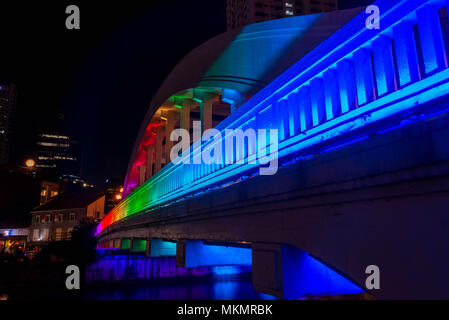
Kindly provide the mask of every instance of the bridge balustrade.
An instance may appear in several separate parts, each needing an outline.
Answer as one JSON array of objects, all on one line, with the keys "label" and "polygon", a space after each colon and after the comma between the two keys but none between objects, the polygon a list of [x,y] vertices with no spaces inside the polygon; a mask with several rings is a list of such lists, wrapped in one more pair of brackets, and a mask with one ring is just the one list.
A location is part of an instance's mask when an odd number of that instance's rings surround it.
[{"label": "bridge balustrade", "polygon": [[[445,94],[449,77],[448,62],[449,27],[447,18],[448,1],[424,1],[405,0],[401,1],[376,1],[381,13],[380,30],[366,28],[367,13],[363,12],[321,44],[228,117],[216,127],[222,137],[226,135],[225,129],[279,129],[279,149],[278,154],[280,158],[299,152],[311,146],[322,144],[329,140],[380,120],[408,110]],[[229,184],[233,179],[254,171],[260,165],[251,163],[260,148],[271,149],[268,143],[252,150],[238,146],[233,160],[225,151],[223,164],[169,164],[138,188],[109,213],[98,227],[97,234],[113,223],[138,213],[146,212],[205,190]],[[183,154],[179,159],[192,156],[194,162],[201,162],[201,149],[224,140],[193,143],[188,153]]]}]

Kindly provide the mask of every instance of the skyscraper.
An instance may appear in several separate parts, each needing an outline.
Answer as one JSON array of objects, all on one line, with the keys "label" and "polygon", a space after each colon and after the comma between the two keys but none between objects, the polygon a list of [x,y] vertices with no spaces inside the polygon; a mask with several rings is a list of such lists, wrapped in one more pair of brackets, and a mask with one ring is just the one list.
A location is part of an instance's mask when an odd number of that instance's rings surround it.
[{"label": "skyscraper", "polygon": [[80,176],[81,150],[81,145],[76,141],[72,139],[68,136],[57,133],[44,133],[39,135],[36,144],[36,168],[38,168],[47,174],[47,176],[51,176],[58,177],[62,175],[67,175]]},{"label": "skyscraper", "polygon": [[14,84],[9,85],[0,85],[0,165],[8,163],[10,154],[10,149],[12,130],[12,123],[15,110],[16,88]]},{"label": "skyscraper", "polygon": [[227,0],[227,30],[246,25],[263,21],[294,16],[317,13],[337,10],[338,6],[338,0]]}]

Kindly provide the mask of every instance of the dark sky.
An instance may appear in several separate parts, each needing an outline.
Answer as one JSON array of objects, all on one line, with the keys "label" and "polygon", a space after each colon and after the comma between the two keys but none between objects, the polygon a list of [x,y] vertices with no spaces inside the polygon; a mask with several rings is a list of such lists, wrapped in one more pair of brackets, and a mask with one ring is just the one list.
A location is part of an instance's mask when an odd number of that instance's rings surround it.
[{"label": "dark sky", "polygon": [[[225,30],[225,0],[106,1],[102,0],[66,1],[16,1],[0,1],[0,82],[13,82],[17,84],[19,98],[17,108],[13,150],[17,162],[22,162],[31,151],[36,133],[56,129],[76,137],[84,146],[81,177],[99,185],[108,177],[123,178],[135,138],[152,97],[173,67],[190,51],[205,41]],[[78,5],[81,12],[81,30],[66,30],[65,25],[65,7],[70,4]],[[371,0],[340,1],[340,8],[370,4]]]}]

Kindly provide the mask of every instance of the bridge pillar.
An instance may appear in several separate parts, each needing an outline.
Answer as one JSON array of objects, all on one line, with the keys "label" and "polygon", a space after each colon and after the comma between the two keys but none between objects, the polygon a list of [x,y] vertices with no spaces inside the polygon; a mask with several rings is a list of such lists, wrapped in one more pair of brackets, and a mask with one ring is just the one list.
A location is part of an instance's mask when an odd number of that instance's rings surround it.
[{"label": "bridge pillar", "polygon": [[212,123],[213,105],[211,100],[206,100],[208,101],[203,101],[200,106],[201,118],[202,129],[202,133],[203,133],[207,130],[212,128],[213,127]]},{"label": "bridge pillar", "polygon": [[341,110],[338,111],[341,113],[345,113],[352,110],[356,108],[358,104],[356,86],[355,73],[353,60],[346,59],[337,63],[337,68],[338,84],[340,92],[340,100]]},{"label": "bridge pillar", "polygon": [[193,101],[190,99],[184,99],[182,103],[182,108],[180,114],[180,127],[185,130],[190,131],[190,112]]},{"label": "bridge pillar", "polygon": [[146,172],[146,165],[142,165],[140,166],[139,167],[139,185],[141,185],[145,182]]},{"label": "bridge pillar", "polygon": [[417,10],[417,15],[418,27],[420,34],[421,49],[422,53],[425,71],[426,75],[430,74],[430,73],[444,69],[446,65],[444,42],[442,32],[438,11],[436,6],[435,6],[429,4]]},{"label": "bridge pillar", "polygon": [[151,240],[150,238],[146,238],[145,254],[145,256],[150,257],[151,253]]},{"label": "bridge pillar", "polygon": [[147,239],[146,242],[146,255],[149,257],[175,256],[176,256],[176,251],[177,243],[174,241],[169,241],[161,239]]},{"label": "bridge pillar", "polygon": [[211,244],[207,244],[200,240],[179,240],[176,247],[176,257],[177,266],[182,267],[189,268],[203,266],[232,265],[247,265],[251,264],[251,248],[245,248]]},{"label": "bridge pillar", "polygon": [[194,100],[200,103],[200,107],[201,129],[202,134],[207,130],[213,127],[212,119],[213,111],[213,103],[218,102],[218,96],[217,94],[199,90],[194,89],[193,96],[193,100]]},{"label": "bridge pillar", "polygon": [[154,155],[154,145],[150,145],[149,147],[148,145],[147,153],[146,168],[145,179],[147,180],[151,178],[153,174]]},{"label": "bridge pillar", "polygon": [[179,119],[179,113],[175,111],[172,111],[168,112],[167,117],[165,129],[165,135],[166,139],[165,146],[165,158],[166,162],[165,163],[167,164],[171,162],[170,156],[170,152],[172,148],[174,142],[170,140],[170,136],[175,127],[176,124]]},{"label": "bridge pillar", "polygon": [[399,87],[403,86],[416,81],[420,80],[420,74],[418,56],[412,23],[404,21],[396,25],[393,29],[395,45],[395,50],[397,66],[399,77]]},{"label": "bridge pillar", "polygon": [[162,144],[164,136],[164,128],[160,125],[157,129],[156,136],[155,155],[155,164],[154,173],[156,173],[161,169],[162,161]]},{"label": "bridge pillar", "polygon": [[254,290],[287,299],[304,297],[306,295],[347,294],[364,292],[363,290],[344,277],[312,257],[306,252],[289,245],[279,244],[253,244],[252,251],[252,273]]}]

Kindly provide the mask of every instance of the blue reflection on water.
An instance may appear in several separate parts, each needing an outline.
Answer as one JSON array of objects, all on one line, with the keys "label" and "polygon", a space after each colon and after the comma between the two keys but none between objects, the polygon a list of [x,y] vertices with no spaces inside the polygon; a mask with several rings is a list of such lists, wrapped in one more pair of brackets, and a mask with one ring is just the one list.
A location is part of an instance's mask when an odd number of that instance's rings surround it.
[{"label": "blue reflection on water", "polygon": [[213,279],[194,281],[159,282],[153,282],[145,284],[133,285],[129,285],[123,284],[118,286],[92,287],[86,290],[84,298],[90,300],[272,300],[277,298],[254,291],[250,276],[237,279],[221,279],[217,280]]}]

